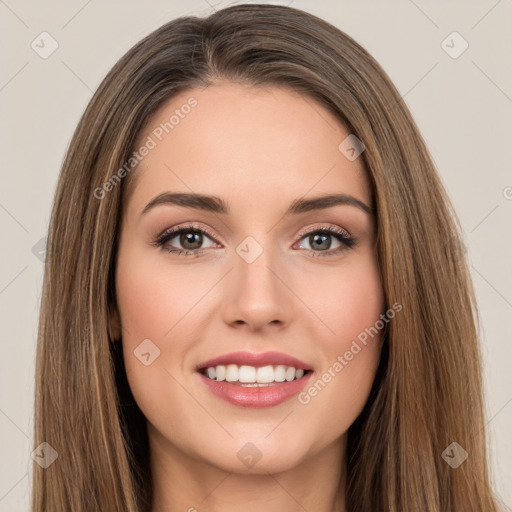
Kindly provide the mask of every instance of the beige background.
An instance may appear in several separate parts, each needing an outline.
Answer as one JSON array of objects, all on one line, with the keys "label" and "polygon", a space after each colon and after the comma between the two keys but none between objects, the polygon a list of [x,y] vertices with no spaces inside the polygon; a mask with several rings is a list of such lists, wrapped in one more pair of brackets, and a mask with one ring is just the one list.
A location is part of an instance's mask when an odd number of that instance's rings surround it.
[{"label": "beige background", "polygon": [[[512,0],[451,1],[401,0],[286,1],[281,2],[314,13],[341,28],[369,50],[382,65],[405,98],[425,138],[462,223],[482,317],[482,334],[491,468],[498,493],[510,507],[512,503],[512,489],[504,485],[512,480],[512,347],[510,329],[512,314],[511,227],[512,211],[512,175],[511,171],[512,121]],[[175,16],[193,14],[202,16],[229,3],[216,0],[175,1],[56,1],[0,0],[0,30],[2,45],[0,69],[1,143],[0,219],[1,233],[0,299],[2,354],[0,365],[0,512],[28,511],[31,474],[33,383],[37,319],[42,279],[40,240],[45,236],[59,168],[77,121],[93,92],[112,65],[138,40]],[[44,60],[30,46],[44,30],[58,42],[57,50]],[[455,30],[470,45],[459,57],[451,58],[441,44]],[[452,35],[447,41],[453,56],[463,48],[464,41]]]}]

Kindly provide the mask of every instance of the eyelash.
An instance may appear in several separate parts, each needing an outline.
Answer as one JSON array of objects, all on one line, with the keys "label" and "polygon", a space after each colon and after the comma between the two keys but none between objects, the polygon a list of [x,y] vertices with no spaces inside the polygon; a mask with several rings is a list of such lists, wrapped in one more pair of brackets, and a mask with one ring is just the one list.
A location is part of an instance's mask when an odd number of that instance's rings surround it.
[{"label": "eyelash", "polygon": [[[215,237],[208,229],[196,226],[191,224],[177,228],[173,228],[162,233],[151,244],[157,247],[159,247],[168,252],[180,256],[182,255],[196,257],[201,255],[206,249],[198,249],[190,250],[165,247],[165,244],[171,239],[182,233],[193,232],[199,232],[206,235],[215,242]],[[312,234],[321,234],[330,235],[336,238],[342,245],[334,250],[322,251],[316,251],[312,249],[305,249],[315,257],[326,257],[333,256],[345,250],[353,248],[357,243],[356,239],[343,229],[332,227],[320,227],[300,234],[299,241],[305,237]]]}]

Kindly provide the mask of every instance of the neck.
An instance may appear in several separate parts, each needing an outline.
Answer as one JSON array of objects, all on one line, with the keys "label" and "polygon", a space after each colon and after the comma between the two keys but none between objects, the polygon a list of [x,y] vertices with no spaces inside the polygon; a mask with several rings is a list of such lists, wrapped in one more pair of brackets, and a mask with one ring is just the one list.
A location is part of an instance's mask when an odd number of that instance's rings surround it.
[{"label": "neck", "polygon": [[226,471],[182,452],[179,448],[163,438],[148,425],[150,444],[153,497],[153,504],[151,512],[199,512],[206,511],[239,512],[242,504],[245,512],[303,512],[308,509],[317,512],[345,512],[345,491],[346,473],[345,468],[346,434],[313,455],[305,458],[288,470],[277,473],[267,472],[263,466],[258,467],[259,473],[241,473]]}]

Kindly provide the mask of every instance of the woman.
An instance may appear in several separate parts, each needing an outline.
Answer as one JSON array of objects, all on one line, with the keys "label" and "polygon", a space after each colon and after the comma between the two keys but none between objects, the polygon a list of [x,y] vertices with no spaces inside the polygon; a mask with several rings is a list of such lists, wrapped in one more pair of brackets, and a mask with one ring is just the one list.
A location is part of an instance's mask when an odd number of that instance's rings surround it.
[{"label": "woman", "polygon": [[331,25],[298,9],[269,5],[236,5],[204,18],[186,17],[167,23],[133,47],[112,69],[92,99],[77,127],[60,175],[49,232],[38,345],[35,446],[47,443],[59,456],[46,468],[35,465],[33,510],[105,510],[112,511],[237,510],[394,511],[497,511],[487,474],[479,351],[474,316],[474,298],[454,215],[418,129],[392,83],[372,57],[352,39]]}]

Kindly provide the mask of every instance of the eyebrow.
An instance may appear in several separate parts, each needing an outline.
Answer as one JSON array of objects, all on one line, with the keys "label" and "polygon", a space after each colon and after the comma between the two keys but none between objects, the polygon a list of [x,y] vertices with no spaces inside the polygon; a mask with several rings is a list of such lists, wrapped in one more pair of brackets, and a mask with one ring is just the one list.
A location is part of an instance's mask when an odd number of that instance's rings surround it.
[{"label": "eyebrow", "polygon": [[[221,214],[229,214],[229,205],[221,197],[192,193],[180,193],[164,192],[155,197],[146,205],[141,214],[142,216],[158,205],[173,205],[206,211]],[[353,196],[346,194],[329,194],[307,199],[300,198],[292,202],[285,214],[299,214],[311,211],[324,209],[340,205],[346,205],[355,207],[371,215],[374,212],[372,208]]]}]

